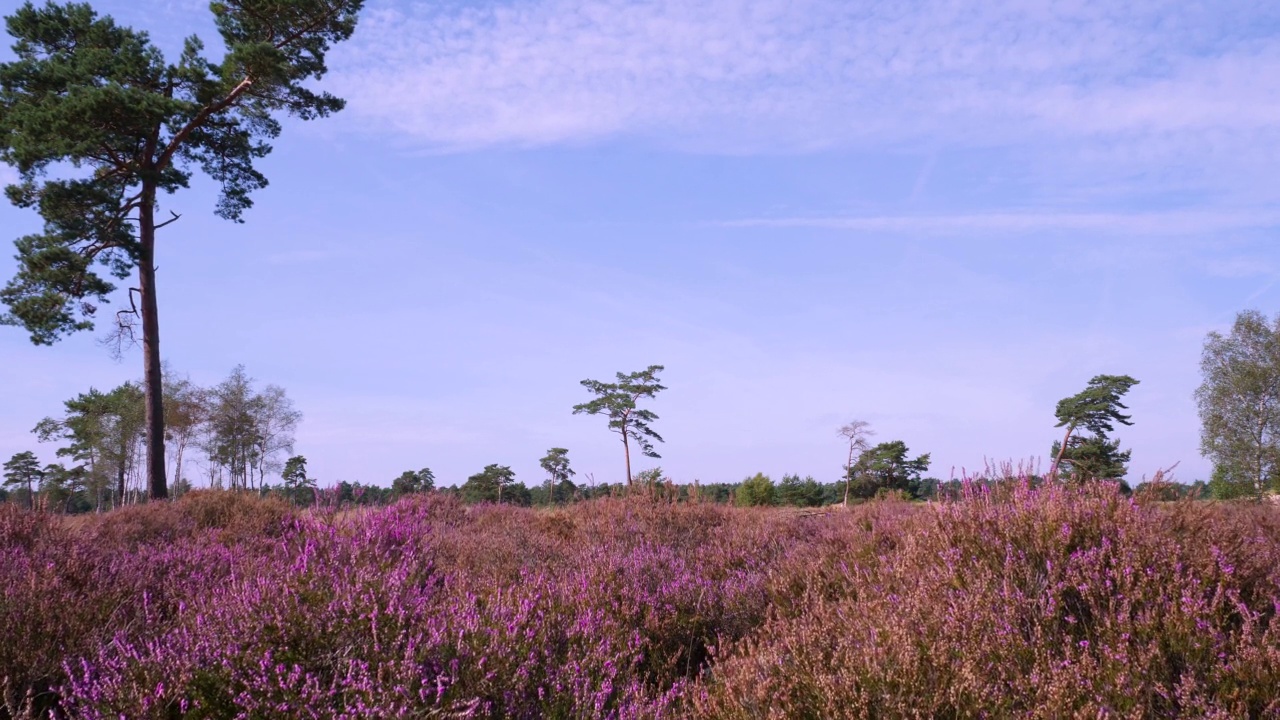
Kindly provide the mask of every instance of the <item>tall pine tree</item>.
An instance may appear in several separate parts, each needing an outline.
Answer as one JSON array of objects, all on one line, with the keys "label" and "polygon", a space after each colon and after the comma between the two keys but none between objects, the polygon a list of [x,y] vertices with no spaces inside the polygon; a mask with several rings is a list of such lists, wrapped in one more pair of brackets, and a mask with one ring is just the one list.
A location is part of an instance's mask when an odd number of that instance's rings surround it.
[{"label": "tall pine tree", "polygon": [[5,189],[15,206],[37,210],[45,224],[42,232],[17,239],[18,272],[0,294],[9,311],[3,321],[26,328],[35,344],[49,344],[72,332],[93,329],[97,309],[116,289],[111,279],[137,279],[127,290],[127,308],[116,313],[118,336],[132,341],[135,327],[140,324],[146,398],[148,488],[151,498],[167,498],[160,338],[156,284],[156,232],[179,216],[158,219],[161,196],[185,188],[197,167],[222,186],[215,213],[238,223],[252,204],[250,194],[268,183],[253,163],[268,154],[282,127],[275,117],[280,112],[311,120],[341,109],[343,100],[305,87],[325,74],[327,49],[352,35],[363,0],[218,0],[209,5],[227,52],[218,63],[205,58],[203,42],[192,35],[175,62],[167,62],[146,33],[121,26],[82,3],[34,5],[29,1],[5,19],[17,59],[0,65],[0,160],[17,168],[21,180]]}]

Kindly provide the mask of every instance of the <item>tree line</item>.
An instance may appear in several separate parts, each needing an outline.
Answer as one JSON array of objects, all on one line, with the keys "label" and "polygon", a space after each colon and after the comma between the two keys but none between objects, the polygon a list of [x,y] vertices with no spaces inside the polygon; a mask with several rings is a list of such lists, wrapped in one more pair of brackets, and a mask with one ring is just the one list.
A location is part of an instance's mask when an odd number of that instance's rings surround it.
[{"label": "tree line", "polygon": [[[854,420],[836,431],[846,445],[840,480],[827,483],[787,474],[777,483],[760,473],[736,483],[676,484],[657,467],[632,474],[632,445],[645,457],[661,459],[654,445],[664,440],[653,427],[659,416],[639,403],[655,399],[666,387],[660,383],[661,364],[630,373],[617,372],[614,381],[582,380],[592,399],[572,407],[572,413],[603,417],[622,443],[626,483],[575,483],[568,448],[552,447],[539,462],[546,476],[530,485],[519,482],[510,466],[491,463],[456,487],[438,487],[431,469],[407,470],[385,486],[340,482],[321,491],[319,482],[308,475],[305,456],[290,456],[300,415],[281,386],[267,385],[259,390],[240,365],[222,382],[206,389],[170,375],[163,388],[167,441],[173,450],[171,474],[177,493],[193,487],[191,465],[201,485],[279,495],[302,505],[324,498],[340,503],[381,504],[407,495],[432,491],[457,493],[464,501],[540,505],[560,504],[638,490],[675,501],[735,502],[742,505],[814,506],[858,502],[879,497],[924,500],[956,495],[959,482],[927,477],[931,454],[914,455],[902,439],[871,444],[875,432],[867,421]],[[1201,449],[1214,463],[1210,481],[1154,488],[1163,498],[1192,495],[1226,499],[1280,492],[1280,315],[1270,322],[1258,312],[1240,312],[1229,334],[1209,333],[1202,355],[1203,382],[1195,394],[1202,420]],[[106,509],[145,498],[145,393],[138,382],[128,382],[105,393],[93,388],[65,402],[63,416],[43,418],[33,430],[41,442],[59,442],[58,462],[42,466],[33,451],[18,452],[4,464],[2,498],[69,512]],[[1029,475],[1030,482],[1111,480],[1124,485],[1131,453],[1112,434],[1117,426],[1134,424],[1122,399],[1139,381],[1125,374],[1093,376],[1082,391],[1059,401],[1054,412],[1064,436],[1048,448],[1052,463],[1046,475]],[[273,487],[267,479],[278,472],[282,481]]]},{"label": "tree line", "polygon": [[[871,444],[875,432],[867,421],[854,420],[836,431],[846,444],[840,480],[828,483],[786,474],[779,483],[760,473],[736,483],[676,484],[658,467],[632,474],[632,444],[643,456],[661,459],[654,445],[664,440],[653,427],[659,415],[639,403],[655,399],[666,387],[660,383],[661,364],[617,375],[614,381],[582,380],[592,399],[572,407],[572,413],[603,417],[622,443],[626,483],[575,483],[568,448],[552,447],[539,462],[546,476],[529,485],[519,482],[510,466],[491,463],[456,487],[438,487],[431,469],[407,470],[386,486],[341,482],[324,490],[307,472],[305,456],[290,456],[300,415],[281,386],[267,385],[259,391],[240,365],[222,382],[206,389],[170,375],[162,390],[176,492],[193,487],[190,462],[201,485],[279,495],[299,504],[317,503],[322,496],[338,503],[381,504],[407,495],[432,491],[457,493],[464,501],[538,505],[561,504],[637,490],[674,501],[734,502],[743,505],[842,505],[882,497],[925,500],[957,495],[959,482],[927,477],[931,454],[913,455],[902,439]],[[1210,481],[1155,488],[1162,497],[1193,495],[1224,499],[1260,496],[1280,490],[1280,316],[1270,323],[1260,313],[1249,310],[1238,315],[1230,334],[1209,333],[1202,356],[1203,382],[1196,392],[1202,423],[1202,451],[1215,462]],[[33,430],[41,442],[60,442],[56,455],[64,461],[42,466],[32,451],[16,453],[5,465],[1,498],[71,512],[109,508],[145,498],[145,394],[139,383],[128,382],[105,393],[93,388],[65,402],[63,416],[43,418]],[[1064,437],[1051,443],[1049,473],[1029,476],[1031,482],[1056,481],[1078,483],[1106,479],[1124,484],[1131,455],[1112,434],[1117,426],[1134,424],[1122,399],[1139,381],[1125,374],[1093,376],[1082,391],[1059,401],[1054,412]],[[282,482],[272,487],[267,478],[278,472]]]},{"label": "tree line", "polygon": [[[43,418],[32,431],[40,442],[58,443],[57,462],[42,466],[32,450],[18,453],[5,463],[4,492],[12,499],[27,505],[73,512],[106,509],[147,499],[145,393],[140,383],[131,381],[105,392],[92,388],[65,402],[62,416]],[[283,458],[293,452],[295,433],[302,416],[282,387],[270,384],[261,387],[238,365],[222,382],[206,388],[167,372],[162,394],[167,420],[165,437],[172,450],[169,470],[173,490],[179,494],[197,485],[238,490],[265,490],[268,477],[285,470]]]}]

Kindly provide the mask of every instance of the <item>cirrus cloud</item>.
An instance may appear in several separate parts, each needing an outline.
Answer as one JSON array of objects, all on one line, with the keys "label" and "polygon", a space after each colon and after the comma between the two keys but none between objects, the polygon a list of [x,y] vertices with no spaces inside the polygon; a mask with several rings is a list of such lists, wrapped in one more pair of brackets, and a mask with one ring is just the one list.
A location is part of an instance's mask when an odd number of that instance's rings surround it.
[{"label": "cirrus cloud", "polygon": [[940,0],[856,3],[821,0],[738,2],[731,0],[542,0],[530,3],[411,6],[388,2],[368,13],[353,44],[335,53],[335,84],[360,122],[390,130],[434,150],[578,143],[624,136],[660,137],[663,143],[711,151],[788,152],[929,140],[969,143],[1035,142],[1095,135],[1176,144],[1187,135],[1213,134],[1222,144],[1276,137],[1280,119],[1280,53],[1275,42],[1279,13],[1266,7],[1233,2],[1210,7],[1156,0],[1135,3],[1069,2],[1042,6],[1010,1],[966,5]]}]

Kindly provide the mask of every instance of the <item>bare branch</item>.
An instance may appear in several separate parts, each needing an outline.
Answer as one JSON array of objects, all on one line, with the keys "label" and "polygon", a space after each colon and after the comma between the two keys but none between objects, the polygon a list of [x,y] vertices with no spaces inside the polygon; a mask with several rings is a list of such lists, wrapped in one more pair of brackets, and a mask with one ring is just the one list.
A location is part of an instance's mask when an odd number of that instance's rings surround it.
[{"label": "bare branch", "polygon": [[181,215],[176,213],[172,211],[169,211],[172,217],[170,219],[155,225],[153,229],[158,230],[180,219]]},{"label": "bare branch", "polygon": [[140,316],[134,295],[141,292],[139,288],[129,288],[128,295],[130,308],[117,311],[115,315],[115,327],[99,343],[108,350],[114,360],[120,360],[125,351],[138,346],[135,330]]},{"label": "bare branch", "polygon": [[222,99],[203,108],[172,137],[153,167],[156,171],[162,170],[169,165],[173,156],[194,130],[202,125],[213,115],[233,105],[239,97],[253,85],[254,79],[250,76],[246,76]]}]

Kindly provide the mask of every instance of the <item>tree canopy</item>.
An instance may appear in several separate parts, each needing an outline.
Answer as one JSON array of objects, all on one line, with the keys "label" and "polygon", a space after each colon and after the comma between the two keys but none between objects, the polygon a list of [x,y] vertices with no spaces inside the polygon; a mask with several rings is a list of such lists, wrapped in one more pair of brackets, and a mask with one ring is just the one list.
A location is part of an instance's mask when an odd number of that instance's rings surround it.
[{"label": "tree canopy", "polygon": [[930,466],[930,454],[926,453],[913,459],[908,458],[908,448],[904,441],[896,440],[878,444],[861,453],[850,472],[852,496],[866,500],[887,491],[897,491],[912,497],[920,497],[920,477]]},{"label": "tree canopy", "polygon": [[1201,421],[1201,452],[1214,463],[1213,487],[1217,496],[1246,495],[1256,496],[1269,489],[1280,490],[1280,313],[1271,321],[1257,311],[1245,311],[1238,314],[1229,333],[1210,332],[1206,338],[1201,359],[1202,382],[1195,394]]},{"label": "tree canopy", "polygon": [[776,488],[771,478],[762,473],[758,473],[753,476],[744,479],[738,486],[735,492],[735,502],[738,506],[749,507],[774,505],[776,497]]},{"label": "tree canopy", "polygon": [[[1085,389],[1078,394],[1059,400],[1055,412],[1058,422],[1055,427],[1066,427],[1064,438],[1051,446],[1051,453],[1055,459],[1051,474],[1055,477],[1065,474],[1079,479],[1098,478],[1116,479],[1124,476],[1130,453],[1118,451],[1118,442],[1114,443],[1106,436],[1115,429],[1113,423],[1132,425],[1131,417],[1120,411],[1128,408],[1120,400],[1138,381],[1128,375],[1098,375],[1089,380]],[[1089,431],[1087,437],[1078,437],[1079,430]]]},{"label": "tree canopy", "polygon": [[3,466],[5,480],[3,485],[25,489],[30,502],[34,502],[34,487],[42,478],[44,474],[38,459],[32,451],[23,451],[12,456]]},{"label": "tree canopy", "polygon": [[824,488],[811,477],[800,478],[797,474],[785,474],[776,489],[776,496],[778,504],[806,507],[821,506],[824,502]]},{"label": "tree canopy", "polygon": [[[470,476],[460,489],[461,496],[464,501],[469,503],[484,502],[492,502],[499,503],[503,502],[504,490],[515,485],[515,474],[508,465],[489,464],[480,472]],[[527,489],[524,494],[527,495]]]},{"label": "tree canopy", "polygon": [[218,485],[225,480],[231,488],[249,489],[262,487],[269,472],[281,471],[280,455],[293,452],[294,434],[302,416],[280,386],[269,384],[259,391],[242,365],[234,368],[225,380],[207,391],[204,412],[205,431],[202,440]]},{"label": "tree canopy", "polygon": [[400,496],[417,493],[428,492],[434,488],[435,478],[434,473],[428,468],[423,468],[417,471],[408,470],[393,480],[391,487],[393,495]]},{"label": "tree canopy", "polygon": [[41,442],[66,442],[56,452],[57,456],[68,458],[84,471],[86,488],[92,492],[94,507],[100,509],[107,491],[114,491],[113,497],[119,502],[125,495],[127,477],[136,464],[144,437],[144,392],[137,383],[127,382],[104,394],[93,388],[64,403],[65,413],[61,419],[46,417],[32,430]]},{"label": "tree canopy", "polygon": [[[285,483],[306,478],[305,458],[297,456],[282,464],[282,457],[293,450],[294,434],[301,417],[282,387],[271,385],[259,390],[241,367],[236,367],[225,381],[207,389],[167,372],[164,397],[166,415],[171,419],[166,430],[175,449],[172,471],[176,490],[191,483],[185,479],[184,466],[195,458],[209,486],[265,489],[267,476],[280,471]],[[140,382],[126,382],[106,393],[93,388],[65,402],[62,416],[43,418],[33,430],[40,442],[58,443],[57,456],[67,460],[66,473],[85,491],[88,504],[97,510],[139,500],[144,493],[145,424],[144,393]],[[297,494],[301,498],[311,497],[310,491]],[[193,459],[190,450],[200,451]]]},{"label": "tree canopy", "polygon": [[542,468],[547,474],[547,500],[549,504],[553,504],[559,499],[557,489],[568,483],[567,489],[572,493],[572,487],[571,477],[577,473],[571,468],[567,453],[568,449],[555,447],[548,450],[546,455],[539,461]]},{"label": "tree canopy", "polygon": [[649,426],[659,418],[654,412],[637,406],[638,400],[654,398],[658,392],[666,389],[658,380],[657,374],[665,369],[662,365],[650,365],[644,370],[627,374],[616,372],[616,382],[608,383],[588,379],[580,382],[597,398],[573,407],[573,414],[604,415],[608,418],[608,428],[621,436],[626,464],[626,475],[628,487],[632,484],[630,442],[634,441],[645,456],[655,458],[661,457],[654,449],[652,441],[663,442],[663,438]]},{"label": "tree canopy", "polygon": [[1069,439],[1064,452],[1059,441],[1055,440],[1050,449],[1050,454],[1059,459],[1057,469],[1059,476],[1079,481],[1089,479],[1122,480],[1127,474],[1129,461],[1131,457],[1131,450],[1120,450],[1120,441],[1116,439],[1109,439],[1104,436],[1074,434]]}]

